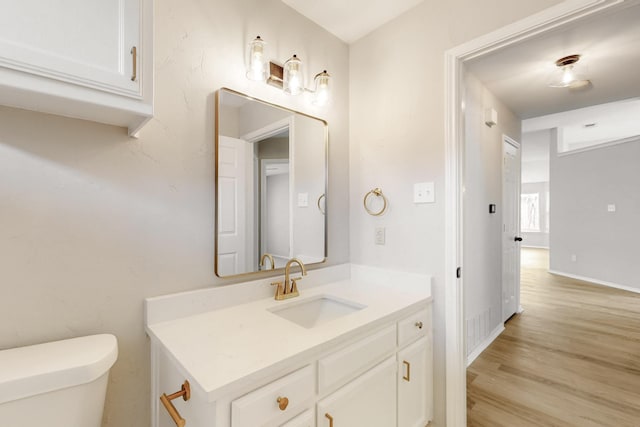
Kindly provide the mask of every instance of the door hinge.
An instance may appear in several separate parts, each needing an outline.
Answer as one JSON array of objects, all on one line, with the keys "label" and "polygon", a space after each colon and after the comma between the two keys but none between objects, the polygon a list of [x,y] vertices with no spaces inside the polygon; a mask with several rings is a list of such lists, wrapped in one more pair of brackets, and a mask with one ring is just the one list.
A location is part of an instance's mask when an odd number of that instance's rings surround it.
[{"label": "door hinge", "polygon": [[456,270],[456,278],[461,278],[461,267],[458,267]]}]

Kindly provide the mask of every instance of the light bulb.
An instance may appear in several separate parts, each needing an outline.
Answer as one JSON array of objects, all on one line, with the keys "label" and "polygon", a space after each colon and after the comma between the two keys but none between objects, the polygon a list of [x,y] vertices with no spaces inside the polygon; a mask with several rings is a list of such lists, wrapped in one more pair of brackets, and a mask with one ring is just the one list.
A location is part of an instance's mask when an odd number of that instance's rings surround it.
[{"label": "light bulb", "polygon": [[249,57],[247,74],[246,75],[248,79],[256,81],[264,81],[266,77],[264,54],[265,46],[266,43],[258,36],[249,45]]},{"label": "light bulb", "polygon": [[294,54],[290,59],[286,61],[283,67],[283,90],[292,95],[298,95],[304,91],[304,80],[302,70],[302,61]]},{"label": "light bulb", "polygon": [[327,105],[330,99],[330,76],[325,69],[323,72],[315,76],[316,88],[315,87],[314,97],[312,101],[313,105],[323,106]]}]

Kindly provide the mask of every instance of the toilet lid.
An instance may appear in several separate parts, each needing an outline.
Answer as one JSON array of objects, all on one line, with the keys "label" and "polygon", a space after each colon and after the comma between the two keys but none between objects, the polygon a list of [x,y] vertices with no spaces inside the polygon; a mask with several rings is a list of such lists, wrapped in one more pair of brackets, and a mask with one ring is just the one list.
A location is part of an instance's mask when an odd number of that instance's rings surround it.
[{"label": "toilet lid", "polygon": [[116,336],[108,334],[101,334],[5,350],[0,351],[0,404],[19,399],[64,388],[87,383],[99,378],[109,370],[116,361],[118,352]]}]

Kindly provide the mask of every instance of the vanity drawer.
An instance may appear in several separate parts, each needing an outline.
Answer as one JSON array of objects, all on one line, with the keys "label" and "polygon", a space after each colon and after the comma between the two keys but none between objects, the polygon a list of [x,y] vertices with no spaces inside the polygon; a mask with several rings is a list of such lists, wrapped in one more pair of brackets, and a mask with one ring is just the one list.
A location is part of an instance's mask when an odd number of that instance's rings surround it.
[{"label": "vanity drawer", "polygon": [[427,307],[406,317],[398,322],[398,346],[401,347],[414,341],[418,338],[429,333],[431,326],[431,308]]},{"label": "vanity drawer", "polygon": [[376,363],[395,351],[396,341],[396,330],[395,325],[391,325],[382,330],[326,357],[318,360],[318,390],[320,394],[346,382],[368,369]]},{"label": "vanity drawer", "polygon": [[[231,402],[231,427],[256,427],[270,424],[277,421],[281,423],[308,407],[312,406],[311,402],[314,396],[314,373],[312,367],[309,365],[247,394]],[[288,404],[284,404],[282,399],[288,399]]]}]

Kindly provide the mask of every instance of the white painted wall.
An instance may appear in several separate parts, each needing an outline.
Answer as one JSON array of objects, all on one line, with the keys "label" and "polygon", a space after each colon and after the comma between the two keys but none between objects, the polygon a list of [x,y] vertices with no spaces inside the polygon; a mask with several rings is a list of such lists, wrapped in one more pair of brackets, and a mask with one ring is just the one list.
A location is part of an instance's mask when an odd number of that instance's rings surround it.
[{"label": "white painted wall", "polygon": [[[277,0],[164,0],[155,2],[155,56],[156,60],[155,117],[142,132],[139,140],[127,138],[125,129],[9,108],[0,108],[0,340],[0,349],[101,332],[117,334],[121,354],[112,372],[105,415],[106,427],[143,427],[149,425],[149,345],[143,330],[143,298],[232,282],[214,277],[214,91],[224,86],[328,120],[331,136],[330,160],[329,247],[328,265],[349,261],[348,113],[348,46]],[[244,58],[246,43],[259,34],[269,43],[271,57],[282,62],[295,52],[306,61],[309,75],[327,68],[333,77],[334,99],[329,109],[317,108],[278,92],[275,88],[246,80]]]},{"label": "white painted wall", "polygon": [[[552,144],[551,155],[550,270],[640,290],[638,271],[640,228],[638,224],[640,217],[640,193],[637,188],[640,181],[640,169],[637,164],[640,157],[640,138],[632,142],[561,156],[556,156],[556,144]],[[608,212],[608,204],[615,204],[616,212]],[[576,255],[576,261],[572,261],[572,255]]]},{"label": "white painted wall", "polygon": [[[465,309],[465,314],[467,333],[467,356],[471,353],[489,337],[494,330],[502,324],[502,212],[502,172],[503,134],[517,141],[521,141],[521,121],[472,74],[468,72],[465,77],[465,114],[464,118],[465,146],[464,193],[464,241]],[[492,108],[498,112],[498,124],[490,128],[484,122],[484,110]],[[497,204],[496,214],[489,214],[489,204]]]},{"label": "white painted wall", "polygon": [[[444,247],[444,170],[445,166],[444,141],[444,52],[452,47],[560,2],[556,0],[526,0],[515,2],[507,0],[461,0],[453,2],[425,2],[351,45],[350,66],[350,199],[351,260],[356,263],[433,275],[434,315],[435,397],[435,425],[444,426]],[[389,199],[390,207],[386,214],[380,217],[369,216],[362,207],[363,195],[374,187],[380,187]],[[413,183],[434,180],[436,192],[436,204],[413,205],[412,201]],[[377,225],[386,227],[386,246],[374,245],[374,229]]]}]

